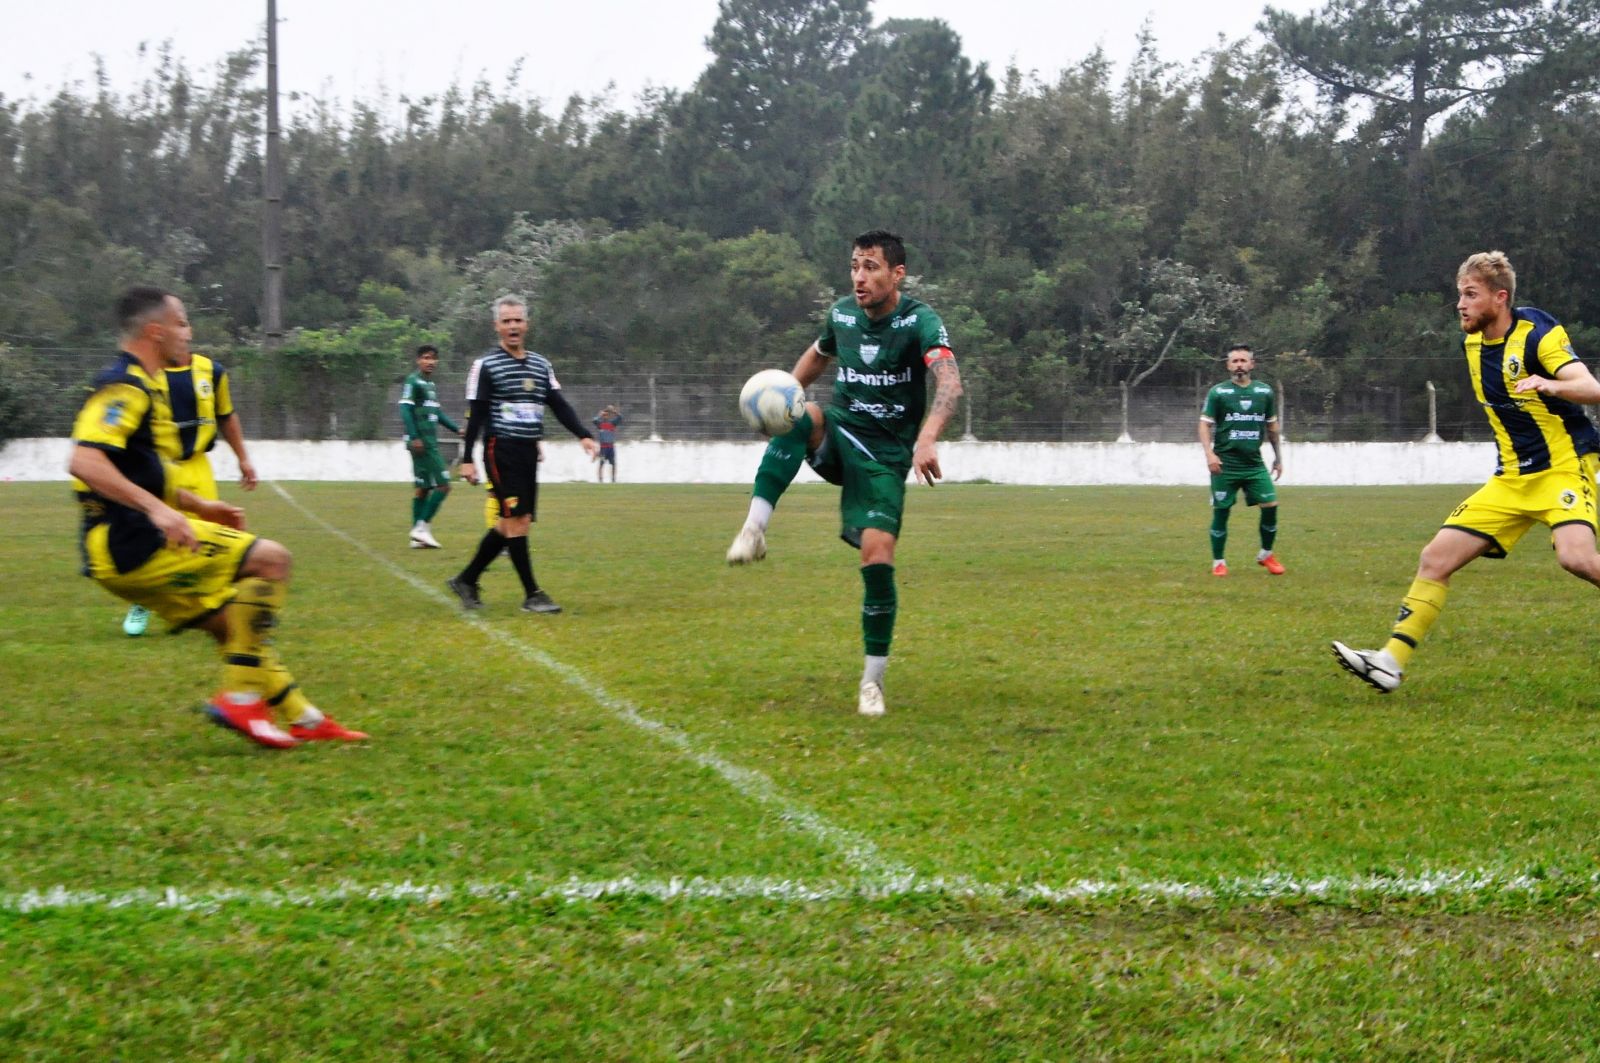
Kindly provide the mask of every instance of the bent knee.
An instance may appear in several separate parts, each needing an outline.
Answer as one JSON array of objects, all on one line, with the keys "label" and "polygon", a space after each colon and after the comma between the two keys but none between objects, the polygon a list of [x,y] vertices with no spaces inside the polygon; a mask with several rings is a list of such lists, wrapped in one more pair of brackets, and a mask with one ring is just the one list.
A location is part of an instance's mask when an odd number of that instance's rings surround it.
[{"label": "bent knee", "polygon": [[289,576],[292,566],[292,555],[288,548],[274,540],[258,539],[251,549],[239,571],[241,577],[254,577],[277,580],[286,580]]}]

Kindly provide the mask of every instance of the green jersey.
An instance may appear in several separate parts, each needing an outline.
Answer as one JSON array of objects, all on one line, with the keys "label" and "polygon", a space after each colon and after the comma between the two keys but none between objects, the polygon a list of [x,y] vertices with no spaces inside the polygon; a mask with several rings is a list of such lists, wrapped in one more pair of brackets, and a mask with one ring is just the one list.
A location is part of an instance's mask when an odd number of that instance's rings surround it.
[{"label": "green jersey", "polygon": [[1230,380],[1216,385],[1208,392],[1201,417],[1214,425],[1213,449],[1225,467],[1231,469],[1253,468],[1261,464],[1260,448],[1266,436],[1267,425],[1277,421],[1275,391],[1271,385],[1257,380],[1241,387]]},{"label": "green jersey", "polygon": [[860,437],[857,441],[882,463],[910,465],[915,439],[925,413],[928,353],[950,347],[947,332],[938,315],[927,305],[903,294],[894,310],[878,320],[870,319],[850,295],[832,305],[817,342],[818,351],[838,361],[829,421]]},{"label": "green jersey", "polygon": [[461,430],[443,412],[437,397],[436,385],[431,379],[418,372],[412,372],[403,383],[399,406],[407,443],[413,438],[420,438],[429,444],[437,442],[437,425],[442,422],[451,432]]}]

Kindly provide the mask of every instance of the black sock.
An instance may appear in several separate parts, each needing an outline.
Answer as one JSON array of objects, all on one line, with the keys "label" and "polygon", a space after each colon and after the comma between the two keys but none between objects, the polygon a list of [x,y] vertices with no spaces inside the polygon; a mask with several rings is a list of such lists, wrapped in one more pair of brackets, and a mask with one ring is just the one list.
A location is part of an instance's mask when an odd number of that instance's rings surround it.
[{"label": "black sock", "polygon": [[498,555],[508,541],[496,530],[491,529],[486,532],[472,560],[460,574],[459,578],[468,584],[476,585],[483,571]]},{"label": "black sock", "polygon": [[539,588],[534,578],[528,546],[528,541],[526,536],[506,539],[506,549],[522,582],[526,597],[530,597],[538,592]]}]

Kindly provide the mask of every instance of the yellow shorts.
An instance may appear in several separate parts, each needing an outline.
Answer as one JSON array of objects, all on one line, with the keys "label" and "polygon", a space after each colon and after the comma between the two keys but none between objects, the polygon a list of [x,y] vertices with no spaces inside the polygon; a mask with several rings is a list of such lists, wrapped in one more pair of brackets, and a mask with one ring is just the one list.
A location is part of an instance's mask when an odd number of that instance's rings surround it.
[{"label": "yellow shorts", "polygon": [[1452,511],[1442,527],[1465,531],[1489,540],[1491,546],[1484,556],[1501,559],[1536,522],[1553,528],[1566,524],[1583,524],[1596,531],[1596,472],[1600,457],[1591,453],[1580,458],[1580,472],[1547,472],[1512,478],[1491,480]]},{"label": "yellow shorts", "polygon": [[208,455],[204,452],[199,452],[187,459],[169,467],[174,481],[175,488],[189,491],[206,500],[219,500],[219,494]]},{"label": "yellow shorts", "polygon": [[91,528],[84,541],[89,575],[116,596],[155,612],[175,630],[185,628],[221,608],[234,597],[239,568],[257,539],[256,535],[185,515],[199,542],[199,550],[192,552],[164,546],[138,567],[119,574],[107,548],[108,525]]}]

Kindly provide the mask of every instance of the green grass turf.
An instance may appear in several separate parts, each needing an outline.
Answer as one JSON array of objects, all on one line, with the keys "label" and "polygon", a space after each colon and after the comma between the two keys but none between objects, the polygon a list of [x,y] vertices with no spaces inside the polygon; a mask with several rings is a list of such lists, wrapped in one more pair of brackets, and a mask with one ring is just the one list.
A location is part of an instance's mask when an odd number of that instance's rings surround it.
[{"label": "green grass turf", "polygon": [[[188,712],[216,682],[215,652],[201,636],[122,638],[120,605],[79,575],[65,486],[2,484],[0,803],[0,1057],[493,1058],[818,1056],[1010,1058],[1344,1056],[1571,1058],[1599,1051],[1593,698],[1594,590],[1558,570],[1537,531],[1505,562],[1480,562],[1463,574],[1401,692],[1382,698],[1337,670],[1326,641],[1380,642],[1426,538],[1465,488],[1285,490],[1279,579],[1254,566],[1255,511],[1235,511],[1228,580],[1209,577],[1204,490],[947,486],[913,491],[897,567],[901,610],[884,719],[857,718],[860,581],[828,488],[797,487],[780,507],[762,566],[730,571],[720,557],[743,515],[743,489],[549,484],[532,541],[540,580],[567,612],[529,617],[504,558],[487,574],[481,625],[401,577],[440,589],[481,534],[480,495],[459,489],[434,524],[445,551],[408,551],[405,487],[300,483],[243,496],[255,529],[292,547],[297,568],[279,647],[314,699],[343,722],[375,734],[370,746],[259,751]],[[830,899],[557,900],[539,894],[564,883],[695,878],[837,888]],[[1532,885],[1390,899],[1352,882],[1481,868],[1498,884],[1526,873]],[[18,911],[22,893],[58,887],[127,901]],[[867,896],[890,870],[959,886],[917,895]],[[1013,888],[1087,881],[1125,889],[1045,903]],[[134,891],[171,889],[192,897],[243,896],[192,910],[161,908]],[[442,888],[433,900],[365,898],[360,891],[405,882]],[[1279,882],[1333,882],[1326,895],[1276,897]],[[1159,883],[1200,884],[1205,896],[1156,900]],[[968,898],[962,882],[1003,891]]]}]

